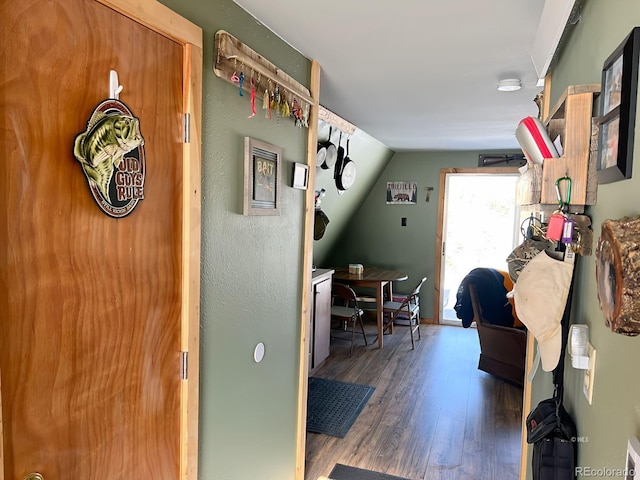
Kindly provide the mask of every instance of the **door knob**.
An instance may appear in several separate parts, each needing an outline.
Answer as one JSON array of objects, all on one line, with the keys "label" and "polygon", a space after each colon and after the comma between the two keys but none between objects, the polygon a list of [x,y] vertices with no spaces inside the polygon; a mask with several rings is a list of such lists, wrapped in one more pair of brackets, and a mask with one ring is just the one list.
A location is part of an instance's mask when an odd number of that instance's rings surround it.
[{"label": "door knob", "polygon": [[35,473],[30,473],[25,476],[24,476],[22,480],[44,480],[43,476],[39,473],[33,472]]}]

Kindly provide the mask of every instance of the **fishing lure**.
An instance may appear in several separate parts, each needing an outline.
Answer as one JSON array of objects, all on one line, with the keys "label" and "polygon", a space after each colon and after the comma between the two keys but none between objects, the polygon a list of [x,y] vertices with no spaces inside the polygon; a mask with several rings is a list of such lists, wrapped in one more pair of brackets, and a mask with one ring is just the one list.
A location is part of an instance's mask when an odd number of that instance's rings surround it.
[{"label": "fishing lure", "polygon": [[256,91],[255,82],[253,78],[251,78],[251,88],[250,93],[251,105],[251,109],[252,113],[247,117],[249,118],[253,118],[256,114]]},{"label": "fishing lure", "polygon": [[245,77],[244,72],[241,72],[239,78],[239,96],[243,96],[243,86],[245,79]]}]

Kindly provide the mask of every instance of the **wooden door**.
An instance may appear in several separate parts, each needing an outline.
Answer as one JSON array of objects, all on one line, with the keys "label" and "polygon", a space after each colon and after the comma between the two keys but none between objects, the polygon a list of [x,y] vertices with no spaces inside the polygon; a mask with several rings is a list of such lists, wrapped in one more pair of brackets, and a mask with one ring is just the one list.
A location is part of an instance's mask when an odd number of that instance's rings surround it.
[{"label": "wooden door", "polygon": [[[6,480],[22,479],[29,472],[39,472],[46,479],[151,479],[194,478],[195,467],[185,465],[186,450],[198,447],[186,444],[185,413],[188,400],[181,374],[182,352],[197,339],[197,330],[187,328],[197,316],[198,267],[189,248],[199,249],[199,205],[194,206],[194,178],[199,179],[199,168],[188,168],[184,140],[183,113],[193,107],[193,93],[186,95],[183,84],[192,85],[183,45],[93,0],[27,0],[2,3],[0,21],[5,40],[0,48],[0,399],[3,436],[0,454]],[[144,198],[130,215],[116,220],[104,214],[91,196],[87,179],[73,153],[74,136],[83,131],[95,106],[109,96],[109,70],[116,70],[124,88],[119,97],[139,120],[146,158]],[[155,12],[155,2],[137,1],[138,20]],[[197,370],[189,378],[197,383]],[[191,358],[197,365],[197,350]]]}]

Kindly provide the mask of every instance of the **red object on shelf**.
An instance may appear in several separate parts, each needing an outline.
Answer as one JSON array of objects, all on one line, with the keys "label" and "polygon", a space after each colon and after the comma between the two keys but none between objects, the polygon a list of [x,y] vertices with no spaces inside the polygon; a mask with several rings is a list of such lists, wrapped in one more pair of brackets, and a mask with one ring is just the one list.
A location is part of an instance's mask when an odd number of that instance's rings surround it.
[{"label": "red object on shelf", "polygon": [[534,117],[525,117],[519,124],[516,130],[516,137],[523,151],[529,162],[536,164],[542,164],[544,158],[555,158],[559,157],[558,153],[540,120]]}]

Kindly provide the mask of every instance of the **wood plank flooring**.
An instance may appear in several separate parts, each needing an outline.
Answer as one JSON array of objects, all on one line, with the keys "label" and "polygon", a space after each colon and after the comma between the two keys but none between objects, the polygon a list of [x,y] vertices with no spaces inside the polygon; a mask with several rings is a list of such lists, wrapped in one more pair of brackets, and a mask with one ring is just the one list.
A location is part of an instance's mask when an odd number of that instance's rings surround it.
[{"label": "wood plank flooring", "polygon": [[[385,335],[384,348],[380,351],[375,344],[365,347],[360,335],[353,356],[349,359],[349,341],[332,340],[330,358],[313,376],[375,386],[376,390],[344,439],[307,432],[305,480],[316,480],[320,475],[328,476],[336,462],[408,478],[413,480],[458,479],[491,480],[517,480],[519,472],[522,405],[522,389],[501,380],[477,369],[479,346],[476,330],[451,326],[421,325],[422,339],[416,341],[416,349],[412,352],[408,327],[396,326],[392,335]],[[375,340],[375,325],[368,324],[369,340]]]}]

